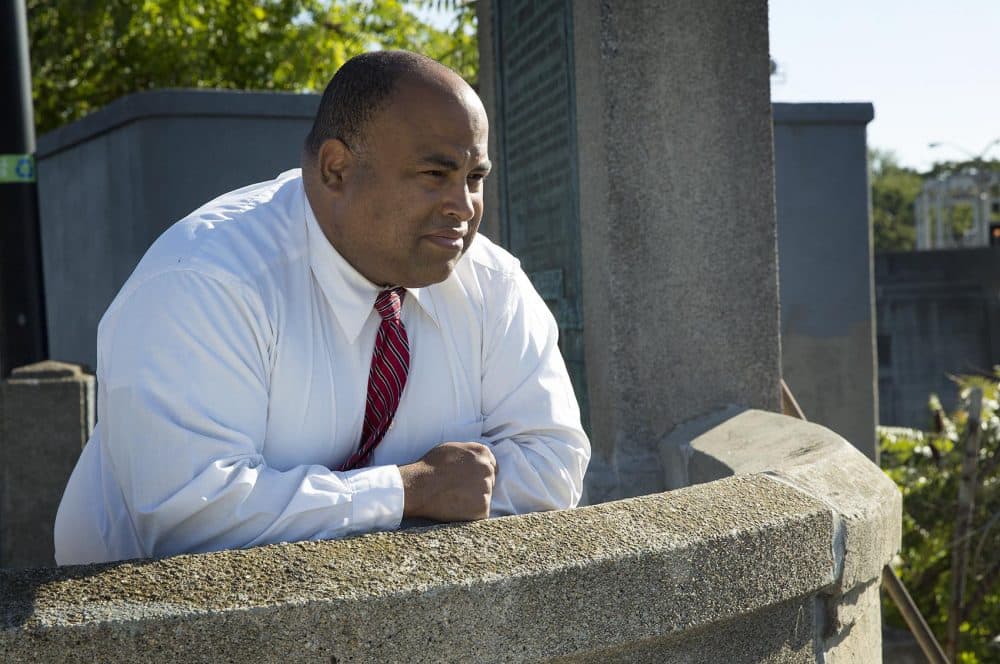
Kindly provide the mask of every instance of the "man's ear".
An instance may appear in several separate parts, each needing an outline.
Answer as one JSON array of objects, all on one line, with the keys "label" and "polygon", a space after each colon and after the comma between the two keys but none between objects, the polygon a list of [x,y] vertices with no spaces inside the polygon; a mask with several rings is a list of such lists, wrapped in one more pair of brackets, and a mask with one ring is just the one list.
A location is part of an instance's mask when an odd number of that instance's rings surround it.
[{"label": "man's ear", "polygon": [[346,179],[350,174],[356,158],[347,145],[338,138],[325,140],[320,146],[317,157],[317,163],[321,180],[324,186],[332,193],[339,193],[343,188]]}]

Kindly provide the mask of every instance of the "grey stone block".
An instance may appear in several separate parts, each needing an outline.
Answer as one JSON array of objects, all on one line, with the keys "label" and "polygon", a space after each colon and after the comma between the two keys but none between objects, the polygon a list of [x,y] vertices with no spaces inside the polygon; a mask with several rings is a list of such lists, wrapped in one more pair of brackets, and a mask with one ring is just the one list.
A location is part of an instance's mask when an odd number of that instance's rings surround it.
[{"label": "grey stone block", "polygon": [[[764,664],[770,663],[795,664],[817,663],[815,635],[820,626],[822,606],[810,596],[789,601],[764,611],[742,616],[736,619],[715,623],[680,637],[672,636],[627,645],[581,656],[555,660],[559,662],[586,664],[662,664],[666,662],[682,662],[686,664]],[[670,652],[670,659],[664,659],[664,652]],[[857,662],[865,662],[870,660],[858,658]]]},{"label": "grey stone block", "polygon": [[94,425],[94,378],[75,365],[48,361],[15,369],[0,389],[0,567],[28,567],[54,565],[53,528],[56,511],[64,489],[81,450]]},{"label": "grey stone block", "polygon": [[877,460],[875,428],[878,420],[875,366],[874,299],[869,191],[866,146],[866,126],[874,115],[872,104],[778,104],[774,104],[774,129],[783,376],[808,418],[837,432],[873,460]]}]

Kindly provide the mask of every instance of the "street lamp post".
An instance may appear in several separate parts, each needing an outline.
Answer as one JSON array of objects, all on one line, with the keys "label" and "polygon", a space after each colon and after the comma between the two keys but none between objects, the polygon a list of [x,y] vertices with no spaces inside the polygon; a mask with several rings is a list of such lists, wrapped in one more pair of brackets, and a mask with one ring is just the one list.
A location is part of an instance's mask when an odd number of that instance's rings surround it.
[{"label": "street lamp post", "polygon": [[13,368],[45,359],[47,346],[35,175],[35,142],[29,66],[26,12],[23,0],[0,1],[0,99],[6,100],[0,106],[0,379],[5,378]]},{"label": "street lamp post", "polygon": [[975,153],[955,143],[944,141],[933,141],[928,143],[928,148],[932,149],[936,149],[944,147],[949,147],[959,151],[966,155],[970,161],[985,161],[985,158],[991,149],[1000,143],[1000,137],[997,137],[986,144],[984,148],[979,152]]}]

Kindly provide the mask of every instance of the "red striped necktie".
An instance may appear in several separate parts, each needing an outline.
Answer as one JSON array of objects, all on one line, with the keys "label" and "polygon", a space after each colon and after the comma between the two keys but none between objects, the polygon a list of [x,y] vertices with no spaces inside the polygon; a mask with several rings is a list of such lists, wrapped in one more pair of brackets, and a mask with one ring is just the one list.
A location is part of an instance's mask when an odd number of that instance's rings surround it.
[{"label": "red striped necktie", "polygon": [[382,319],[376,338],[369,376],[366,405],[361,441],[358,450],[338,469],[343,471],[365,466],[369,461],[374,448],[380,443],[393,420],[401,395],[406,383],[409,365],[409,341],[400,317],[402,300],[406,292],[402,287],[380,292],[374,306]]}]

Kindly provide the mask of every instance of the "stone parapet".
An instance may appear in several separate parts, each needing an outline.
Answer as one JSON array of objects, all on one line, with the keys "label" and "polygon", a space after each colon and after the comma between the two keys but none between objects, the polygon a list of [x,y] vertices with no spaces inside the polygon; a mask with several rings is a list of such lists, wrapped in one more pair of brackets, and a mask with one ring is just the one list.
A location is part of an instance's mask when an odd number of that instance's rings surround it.
[{"label": "stone parapet", "polygon": [[599,502],[665,490],[656,442],[683,422],[734,403],[764,410],[778,410],[781,373],[779,321],[777,232],[766,2],[713,0],[632,0],[572,3],[573,54],[578,163],[583,322],[593,455],[586,483],[588,501]]},{"label": "stone parapet", "polygon": [[[878,588],[882,569],[897,552],[901,541],[902,497],[893,483],[866,456],[832,431],[821,426],[765,412],[732,407],[678,428],[660,443],[664,467],[670,469],[666,484],[671,487],[697,485],[733,475],[768,476],[828,505],[834,520],[832,547],[836,581],[825,591],[826,619],[823,635],[824,649],[841,657],[830,661],[879,661],[881,636]],[[860,658],[846,656],[848,652],[866,655]]]},{"label": "stone parapet", "polygon": [[[751,472],[673,491],[571,510],[363,536],[346,540],[275,545],[253,549],[89,566],[0,572],[0,661],[92,661],[96,660],[348,662],[422,661],[745,662],[878,661],[877,574],[898,542],[900,500],[887,477],[831,431],[776,415],[747,410],[706,428],[677,449],[693,481],[752,468]],[[715,445],[736,436],[735,445]]]}]

